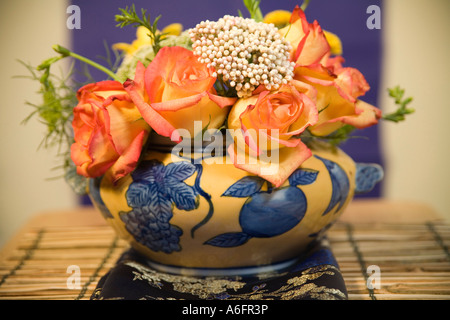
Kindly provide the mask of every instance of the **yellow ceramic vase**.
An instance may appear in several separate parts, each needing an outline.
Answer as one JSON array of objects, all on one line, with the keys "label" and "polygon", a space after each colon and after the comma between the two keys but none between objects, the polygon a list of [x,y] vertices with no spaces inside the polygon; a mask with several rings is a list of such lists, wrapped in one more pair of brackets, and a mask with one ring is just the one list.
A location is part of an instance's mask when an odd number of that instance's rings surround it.
[{"label": "yellow ceramic vase", "polygon": [[352,199],[355,193],[370,190],[382,175],[381,167],[370,165],[356,165],[353,160],[340,149],[322,145],[312,148],[313,155],[298,168],[280,188],[274,188],[266,181],[237,168],[227,160],[220,164],[202,158],[202,150],[195,150],[188,156],[174,156],[171,147],[152,145],[134,172],[123,178],[115,186],[106,179],[90,179],[89,193],[93,202],[120,237],[126,239],[130,245],[148,259],[148,263],[156,269],[167,272],[194,275],[246,274],[284,268],[294,263],[317,241],[322,238],[326,231],[339,217]]}]

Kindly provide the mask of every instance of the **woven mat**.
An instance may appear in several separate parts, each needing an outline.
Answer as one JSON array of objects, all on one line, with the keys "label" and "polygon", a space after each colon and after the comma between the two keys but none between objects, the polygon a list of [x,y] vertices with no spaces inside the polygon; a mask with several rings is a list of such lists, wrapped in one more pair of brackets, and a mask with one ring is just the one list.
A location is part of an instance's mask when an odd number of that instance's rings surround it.
[{"label": "woven mat", "polygon": [[[328,238],[345,280],[350,300],[378,300],[439,299],[450,300],[450,225],[444,223],[367,225],[338,222],[328,233]],[[84,227],[50,227],[27,230],[12,253],[0,265],[0,299],[73,299],[82,300],[89,299],[98,281],[113,265],[128,245],[117,238],[109,226]],[[73,279],[77,272],[80,276],[79,284]]]}]

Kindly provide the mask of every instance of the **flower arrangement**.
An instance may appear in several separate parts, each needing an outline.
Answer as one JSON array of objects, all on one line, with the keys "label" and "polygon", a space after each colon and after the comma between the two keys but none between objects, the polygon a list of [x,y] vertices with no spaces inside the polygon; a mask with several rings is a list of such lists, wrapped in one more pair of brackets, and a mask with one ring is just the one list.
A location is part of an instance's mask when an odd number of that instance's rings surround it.
[{"label": "flower arrangement", "polygon": [[[311,146],[317,141],[325,141],[335,146],[347,139],[352,131],[375,125],[382,119],[398,122],[414,110],[408,108],[411,98],[404,99],[404,90],[397,87],[389,91],[399,108],[395,113],[383,115],[381,110],[360,99],[371,88],[360,71],[345,65],[339,38],[331,32],[323,31],[318,21],[308,22],[305,12],[308,1],[294,8],[292,12],[278,10],[263,16],[257,0],[243,0],[251,17],[227,15],[217,21],[204,21],[185,31],[178,23],[158,31],[158,17],[153,22],[143,8],[139,15],[134,6],[121,9],[116,18],[119,27],[132,26],[137,28],[137,38],[131,44],[119,43],[112,46],[119,59],[118,65],[107,68],[58,45],[52,48],[60,55],[46,60],[36,68],[28,67],[32,79],[40,81],[43,101],[31,116],[38,114],[48,127],[46,145],[59,144],[64,151],[64,166],[67,180],[79,194],[85,192],[85,179],[106,176],[114,182],[133,172],[151,140],[150,135],[166,137],[177,143],[197,137],[200,122],[200,134],[227,130],[233,133],[231,141],[226,147],[228,155],[236,167],[263,178],[277,187],[281,186],[300,165],[311,156]],[[104,72],[108,78],[104,81],[73,85],[68,77],[58,78],[49,71],[55,63],[70,56]],[[267,170],[274,161],[271,156],[277,153],[276,170]]]}]

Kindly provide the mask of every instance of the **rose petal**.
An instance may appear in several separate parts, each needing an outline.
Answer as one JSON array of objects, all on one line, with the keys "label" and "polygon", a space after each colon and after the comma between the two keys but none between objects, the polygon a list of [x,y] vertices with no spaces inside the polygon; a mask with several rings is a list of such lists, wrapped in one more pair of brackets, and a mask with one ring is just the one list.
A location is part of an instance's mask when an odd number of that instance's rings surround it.
[{"label": "rose petal", "polygon": [[257,158],[253,157],[252,159],[243,151],[238,151],[234,144],[230,145],[228,148],[228,153],[234,165],[238,168],[259,176],[270,182],[276,187],[280,187],[297,168],[305,161],[312,156],[312,152],[308,149],[306,145],[300,142],[297,147],[279,149],[279,161],[272,163],[269,158],[267,159],[262,159],[261,156]]},{"label": "rose petal", "polygon": [[356,107],[361,110],[360,114],[356,115],[343,117],[339,120],[343,122],[343,123],[351,125],[356,128],[361,129],[377,124],[379,119],[381,118],[382,114],[381,110],[363,101],[357,100]]},{"label": "rose petal", "polygon": [[[159,111],[160,115],[166,119],[174,128],[180,128],[188,131],[192,138],[197,134],[200,134],[202,129],[206,127],[210,128],[219,128],[225,122],[228,108],[220,108],[214,101],[210,100],[208,95],[206,93],[197,103],[187,108],[181,108],[175,112],[171,110],[165,111]],[[202,128],[196,132],[196,122],[198,127],[199,122]]]},{"label": "rose petal", "polygon": [[322,29],[316,20],[314,23],[309,25],[309,31],[306,38],[306,41],[302,43],[297,50],[299,52],[295,55],[297,56],[296,63],[303,65],[308,65],[312,64],[317,63],[330,51],[330,47],[328,41],[327,41]]},{"label": "rose petal", "polygon": [[[188,95],[195,94],[210,90],[216,79],[211,76],[213,69],[208,69],[205,65],[198,62],[193,52],[185,48],[177,46],[171,47],[164,47],[159,50],[157,55],[148,66],[145,72],[145,89],[148,95],[150,103],[178,99]],[[189,74],[190,79],[180,79],[180,77]],[[194,73],[190,73],[187,68],[191,68]],[[185,92],[180,93],[180,89]],[[170,92],[165,93],[166,89]]]},{"label": "rose petal", "polygon": [[[294,138],[288,139],[281,139],[278,137],[274,135],[269,135],[264,131],[260,131],[259,134],[266,137],[266,139],[269,139],[277,143],[287,147],[296,147],[301,141],[302,140]],[[273,144],[271,144],[271,145],[273,149]]]},{"label": "rose petal", "polygon": [[349,96],[355,99],[361,96],[365,95],[365,93],[371,89],[365,78],[360,71],[354,68],[341,68],[337,74],[336,85],[344,91],[346,96]]},{"label": "rose petal", "polygon": [[155,102],[151,103],[151,105],[154,110],[161,111],[177,111],[182,109],[191,107],[198,103],[203,97],[207,95],[205,91],[202,93],[193,95],[183,98],[161,102]]},{"label": "rose petal", "polygon": [[112,179],[113,183],[116,183],[119,179],[128,174],[132,172],[136,167],[141,154],[142,148],[148,133],[147,131],[141,131],[134,139],[127,148],[116,161],[111,167],[108,174],[110,174]]},{"label": "rose petal", "polygon": [[343,126],[343,125],[340,121],[347,116],[355,116],[360,110],[355,107],[356,103],[343,98],[338,91],[335,86],[317,86],[318,92],[316,104],[319,109],[319,117],[317,123],[309,128],[311,132],[316,135],[323,136],[329,134]]},{"label": "rose petal", "polygon": [[298,65],[308,65],[317,63],[330,51],[330,47],[322,29],[316,20],[311,25],[307,20],[304,11],[297,6],[296,7],[291,16],[290,24],[286,27],[280,30],[280,34],[293,46],[294,50],[293,54],[291,57]]},{"label": "rose petal", "polygon": [[237,100],[237,98],[227,97],[220,96],[216,94],[214,94],[208,91],[207,93],[210,99],[216,103],[220,108],[223,108],[228,106],[232,106]]},{"label": "rose petal", "polygon": [[166,137],[171,137],[173,141],[180,142],[181,138],[174,127],[156,111],[144,100],[143,84],[144,74],[145,70],[141,62],[138,62],[134,81],[129,79],[123,84],[124,88],[128,93],[144,119],[150,126],[154,130],[159,134]]},{"label": "rose petal", "polygon": [[114,100],[107,108],[109,116],[109,131],[117,151],[120,155],[124,152],[135,137],[143,131],[148,131],[148,124],[142,118],[142,116],[134,104],[124,101]]},{"label": "rose petal", "polygon": [[77,98],[84,93],[92,93],[98,91],[122,91],[123,93],[123,87],[121,83],[117,81],[111,80],[104,80],[106,81],[102,81],[94,83],[90,83],[80,88],[77,92]]}]

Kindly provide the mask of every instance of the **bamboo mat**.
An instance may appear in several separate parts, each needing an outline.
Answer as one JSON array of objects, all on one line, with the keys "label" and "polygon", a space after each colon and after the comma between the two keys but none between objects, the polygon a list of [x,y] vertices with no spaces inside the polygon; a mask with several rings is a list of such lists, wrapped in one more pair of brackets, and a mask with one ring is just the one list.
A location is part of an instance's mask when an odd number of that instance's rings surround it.
[{"label": "bamboo mat", "polygon": [[[339,222],[328,231],[328,238],[345,280],[350,300],[372,300],[450,299],[450,225],[443,222],[404,224],[356,224],[345,222]],[[15,247],[0,264],[0,299],[59,299],[69,299],[84,300],[89,299],[98,281],[113,265],[123,251],[127,248],[127,244],[116,237],[109,225],[83,226],[62,227],[52,226],[28,229],[21,236]],[[367,272],[367,268],[374,265],[378,267],[380,288],[368,289],[367,281],[372,274]],[[79,267],[81,280],[78,286],[70,279],[73,271],[70,266]]]}]

